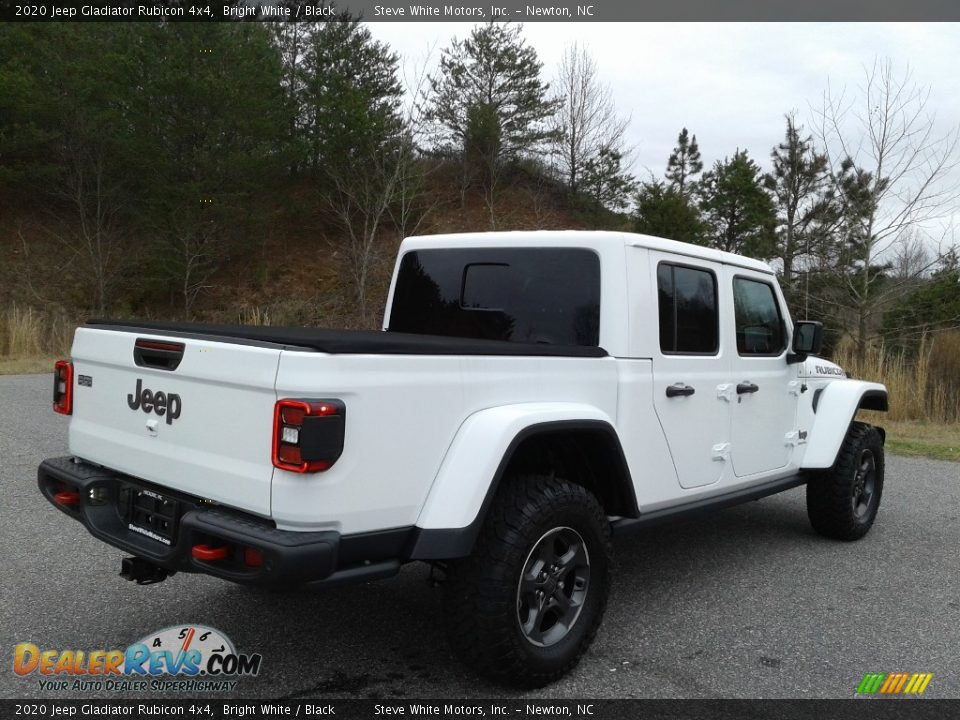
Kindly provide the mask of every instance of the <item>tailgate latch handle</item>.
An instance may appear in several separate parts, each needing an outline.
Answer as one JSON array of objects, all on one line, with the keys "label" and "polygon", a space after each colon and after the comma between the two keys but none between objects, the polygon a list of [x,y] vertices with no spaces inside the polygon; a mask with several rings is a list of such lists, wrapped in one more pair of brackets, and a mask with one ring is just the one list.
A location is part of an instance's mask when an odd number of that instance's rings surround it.
[{"label": "tailgate latch handle", "polygon": [[185,345],[184,343],[138,338],[135,343],[133,355],[136,366],[171,371],[176,370],[183,357]]}]

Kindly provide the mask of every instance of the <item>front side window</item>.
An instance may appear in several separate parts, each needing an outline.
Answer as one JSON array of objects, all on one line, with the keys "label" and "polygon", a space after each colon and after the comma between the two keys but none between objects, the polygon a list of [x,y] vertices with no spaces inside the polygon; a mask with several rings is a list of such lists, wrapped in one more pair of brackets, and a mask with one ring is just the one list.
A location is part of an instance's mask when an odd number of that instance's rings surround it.
[{"label": "front side window", "polygon": [[409,251],[401,259],[391,311],[389,331],[530,343],[593,346],[599,345],[600,303],[600,262],[596,253],[586,248],[450,248]]},{"label": "front side window", "polygon": [[662,352],[668,354],[715,354],[719,348],[716,278],[711,271],[685,266],[660,263],[657,273],[660,346]]},{"label": "front side window", "polygon": [[778,355],[786,348],[784,325],[773,287],[767,283],[745,278],[735,278],[733,282],[737,348],[740,355]]}]

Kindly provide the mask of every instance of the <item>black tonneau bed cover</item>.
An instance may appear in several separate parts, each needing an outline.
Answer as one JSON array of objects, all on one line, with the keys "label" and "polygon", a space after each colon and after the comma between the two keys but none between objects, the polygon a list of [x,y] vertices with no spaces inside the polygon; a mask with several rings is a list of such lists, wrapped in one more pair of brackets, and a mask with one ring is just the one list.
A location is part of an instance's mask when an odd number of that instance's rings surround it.
[{"label": "black tonneau bed cover", "polygon": [[604,357],[608,354],[602,347],[590,346],[515,343],[507,341],[411,334],[388,331],[338,330],[312,328],[229,325],[194,323],[94,319],[87,322],[86,326],[98,329],[113,329],[126,332],[139,332],[191,338],[204,338],[223,342],[280,345],[289,347],[304,348],[331,354],[480,355],[505,356],[537,356]]}]

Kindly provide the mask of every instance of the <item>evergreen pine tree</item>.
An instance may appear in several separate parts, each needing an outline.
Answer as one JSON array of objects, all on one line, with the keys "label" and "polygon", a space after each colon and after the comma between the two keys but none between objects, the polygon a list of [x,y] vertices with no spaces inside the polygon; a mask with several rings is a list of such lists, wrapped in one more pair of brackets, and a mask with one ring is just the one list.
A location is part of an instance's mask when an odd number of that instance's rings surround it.
[{"label": "evergreen pine tree", "polygon": [[703,226],[698,208],[692,200],[674,187],[666,185],[658,180],[642,184],[636,198],[635,231],[642,233],[697,244],[703,244]]},{"label": "evergreen pine tree", "polygon": [[782,282],[785,292],[791,293],[797,259],[809,254],[826,238],[831,214],[831,193],[829,189],[826,157],[815,148],[811,137],[801,137],[802,128],[798,128],[793,115],[787,114],[785,139],[771,151],[773,171],[764,177],[764,186],[774,197],[777,213],[776,254],[782,263]]},{"label": "evergreen pine tree", "polygon": [[547,98],[549,85],[540,79],[542,65],[534,49],[526,44],[521,35],[522,27],[490,23],[475,27],[465,40],[454,39],[450,47],[442,51],[439,75],[430,78],[432,96],[428,116],[437,123],[443,140],[454,146],[462,149],[477,121],[476,108],[483,107],[484,124],[489,127],[497,126],[500,140],[495,146],[496,157],[483,160],[487,163],[513,159],[553,136],[553,132],[544,124],[556,108],[557,102]]},{"label": "evergreen pine tree", "polygon": [[355,20],[338,20],[324,23],[309,37],[303,57],[301,72],[301,104],[309,153],[309,162],[315,174],[322,179],[324,175],[340,175],[356,171],[358,161],[364,160],[398,135],[402,129],[400,110],[402,88],[397,76],[399,57],[384,44],[373,39],[370,29]]},{"label": "evergreen pine tree", "polygon": [[634,178],[622,167],[623,154],[613,148],[605,147],[598,152],[597,156],[586,161],[583,169],[582,188],[590,197],[596,209],[623,210],[627,205],[635,186]]},{"label": "evergreen pine tree", "polygon": [[685,126],[678,136],[677,144],[668,159],[666,177],[671,187],[677,189],[681,194],[690,193],[694,184],[693,176],[699,174],[703,169],[703,163],[695,135],[690,136]]},{"label": "evergreen pine tree", "polygon": [[716,162],[700,183],[700,207],[704,214],[707,238],[710,245],[725,251],[748,255],[759,258],[770,258],[774,251],[774,238],[775,216],[772,200],[764,188],[761,170],[745,151],[738,150],[733,157]]}]

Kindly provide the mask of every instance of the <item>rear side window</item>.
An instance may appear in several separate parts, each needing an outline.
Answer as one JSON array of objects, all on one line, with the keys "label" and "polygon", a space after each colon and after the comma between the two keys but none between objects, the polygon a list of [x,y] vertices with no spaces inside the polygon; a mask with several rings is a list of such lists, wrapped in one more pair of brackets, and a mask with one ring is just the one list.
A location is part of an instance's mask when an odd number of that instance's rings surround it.
[{"label": "rear side window", "polygon": [[600,264],[596,252],[577,248],[447,248],[407,252],[402,258],[396,284],[389,327],[390,331],[528,343],[593,346],[599,345],[600,291]]},{"label": "rear side window", "polygon": [[661,262],[657,271],[660,346],[664,354],[715,354],[719,349],[716,277],[711,271]]},{"label": "rear side window", "polygon": [[778,355],[786,348],[784,324],[772,286],[767,283],[738,277],[733,280],[737,348],[740,355]]}]

